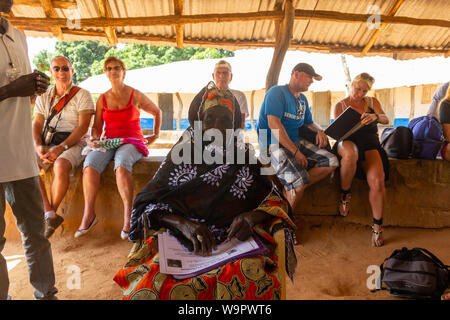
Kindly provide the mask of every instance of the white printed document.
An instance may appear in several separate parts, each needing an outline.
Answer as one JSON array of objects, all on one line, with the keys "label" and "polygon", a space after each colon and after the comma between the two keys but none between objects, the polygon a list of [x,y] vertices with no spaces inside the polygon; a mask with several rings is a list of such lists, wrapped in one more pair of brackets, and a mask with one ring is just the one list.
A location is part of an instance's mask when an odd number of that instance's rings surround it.
[{"label": "white printed document", "polygon": [[234,237],[230,241],[226,241],[217,246],[217,250],[212,250],[211,256],[202,256],[190,251],[186,248],[173,236],[167,231],[158,235],[158,244],[159,254],[160,272],[166,274],[172,274],[174,278],[181,279],[187,278],[199,275],[219,267],[232,260],[244,257],[267,253],[268,249],[257,238],[251,237],[246,241],[240,241]]}]

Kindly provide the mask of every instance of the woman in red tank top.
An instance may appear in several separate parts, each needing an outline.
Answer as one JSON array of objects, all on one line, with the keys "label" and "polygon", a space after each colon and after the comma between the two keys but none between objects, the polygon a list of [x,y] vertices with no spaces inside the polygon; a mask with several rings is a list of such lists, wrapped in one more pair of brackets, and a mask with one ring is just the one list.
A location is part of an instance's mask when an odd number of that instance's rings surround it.
[{"label": "woman in red tank top", "polygon": [[[133,186],[132,167],[137,160],[148,154],[147,146],[154,142],[159,136],[161,121],[161,111],[147,96],[127,85],[123,82],[126,72],[124,63],[116,57],[108,57],[104,64],[104,70],[113,87],[99,97],[97,101],[96,110],[91,136],[91,140],[97,140],[103,137],[107,139],[124,138],[125,143],[116,148],[105,152],[94,150],[88,153],[84,164],[83,177],[83,189],[85,202],[83,218],[79,228],[75,234],[75,238],[86,234],[97,221],[94,209],[96,195],[100,186],[100,176],[109,161],[114,160],[117,186],[124,205],[124,221],[121,233],[122,239],[127,239],[130,226],[130,220],[133,197]],[[148,137],[144,137],[140,126],[140,108],[154,116],[154,134]],[[96,147],[93,143],[90,147]]]}]

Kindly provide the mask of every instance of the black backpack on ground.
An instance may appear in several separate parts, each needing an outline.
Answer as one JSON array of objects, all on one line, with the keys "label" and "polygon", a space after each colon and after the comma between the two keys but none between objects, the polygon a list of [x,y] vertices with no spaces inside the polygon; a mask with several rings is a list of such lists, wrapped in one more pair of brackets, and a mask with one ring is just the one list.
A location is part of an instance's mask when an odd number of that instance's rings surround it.
[{"label": "black backpack on ground", "polygon": [[389,158],[406,159],[411,158],[414,153],[414,137],[412,131],[408,127],[400,126],[395,128],[385,128],[382,133],[381,138],[381,145],[385,151]]},{"label": "black backpack on ground", "polygon": [[421,299],[439,299],[443,292],[450,286],[450,267],[442,263],[437,257],[427,250],[422,248],[414,248],[410,250],[404,247],[394,251],[383,263],[380,267],[381,271],[381,283],[385,285],[387,290],[389,290],[391,295],[404,298]]}]

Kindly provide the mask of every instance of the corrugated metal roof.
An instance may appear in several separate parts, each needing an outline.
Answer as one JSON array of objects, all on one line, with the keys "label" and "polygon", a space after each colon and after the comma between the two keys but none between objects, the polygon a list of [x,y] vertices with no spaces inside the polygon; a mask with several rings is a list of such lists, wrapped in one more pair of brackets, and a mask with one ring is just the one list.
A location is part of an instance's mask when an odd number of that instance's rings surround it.
[{"label": "corrugated metal roof", "polygon": [[[273,46],[275,42],[275,26],[283,15],[282,11],[274,11],[276,5],[281,0],[183,0],[182,18],[195,18],[190,20],[183,20],[183,33],[184,45],[189,46],[218,47],[230,50],[255,47]],[[298,16],[293,22],[293,37],[291,41],[291,49],[322,52],[344,52],[358,56],[377,30],[370,29],[365,20],[349,21],[355,17],[347,14],[370,15],[378,12],[385,17],[399,0],[293,0],[293,5],[296,10],[307,10],[313,13],[328,13],[336,18],[332,20],[303,19]],[[393,56],[399,59],[405,59],[450,53],[450,0],[404,0],[394,16],[443,22],[442,26],[416,25],[409,23],[388,24],[375,40],[373,47],[367,55]],[[120,42],[150,43],[156,45],[176,45],[176,23],[181,20],[175,17],[175,0],[106,0],[112,19],[128,19],[148,17],[141,25],[137,25],[131,20],[123,25],[115,25],[114,29]],[[36,5],[39,1],[16,0],[10,20],[24,30],[26,35],[50,37],[54,35],[50,27],[61,26],[65,40],[85,40],[106,41],[104,26],[98,19],[94,25],[89,19],[101,18],[97,0],[67,0],[58,2],[72,2],[76,5],[68,9],[54,8],[57,17],[68,20],[46,20],[38,25],[31,23],[25,23],[23,18],[46,18],[45,13],[42,7]],[[271,13],[271,18],[261,19],[247,17],[237,21],[215,21],[199,22],[199,18],[223,16],[225,14],[237,16],[247,13]],[[169,19],[171,21],[155,23],[157,17]],[[77,27],[77,17],[81,19],[81,26]],[[149,21],[154,21],[150,26]]]}]

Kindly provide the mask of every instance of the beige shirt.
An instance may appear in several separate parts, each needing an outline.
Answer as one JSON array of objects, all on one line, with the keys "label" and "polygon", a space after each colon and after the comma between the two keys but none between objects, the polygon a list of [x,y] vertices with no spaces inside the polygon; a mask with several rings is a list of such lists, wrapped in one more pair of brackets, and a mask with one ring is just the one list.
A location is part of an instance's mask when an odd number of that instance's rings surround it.
[{"label": "beige shirt", "polygon": [[238,102],[239,103],[242,116],[244,117],[244,115],[248,116],[249,114],[248,106],[246,97],[244,93],[238,90],[232,89],[230,89],[230,90],[235,97]]},{"label": "beige shirt", "polygon": [[[79,115],[83,113],[87,113],[91,114],[95,113],[95,106],[91,94],[86,90],[81,88],[72,98],[64,108],[51,120],[50,124],[52,127],[56,127],[56,132],[72,132],[79,124]],[[51,110],[58,102],[62,97],[55,96],[55,87],[52,86],[42,95],[37,98],[35,103],[34,114],[35,116],[40,115],[46,119],[51,115]],[[69,89],[63,96],[71,90]]]},{"label": "beige shirt", "polygon": [[[25,179],[38,175],[38,166],[37,166],[32,135],[31,108],[30,97],[15,97],[6,99],[0,102],[0,183],[5,182]],[[0,36],[0,87],[6,86],[9,82],[7,74],[11,61],[18,72],[18,76],[24,75],[31,72],[27,51],[27,46],[25,36],[11,25],[6,19],[0,17],[0,23],[5,26],[7,30],[5,34]]]}]

